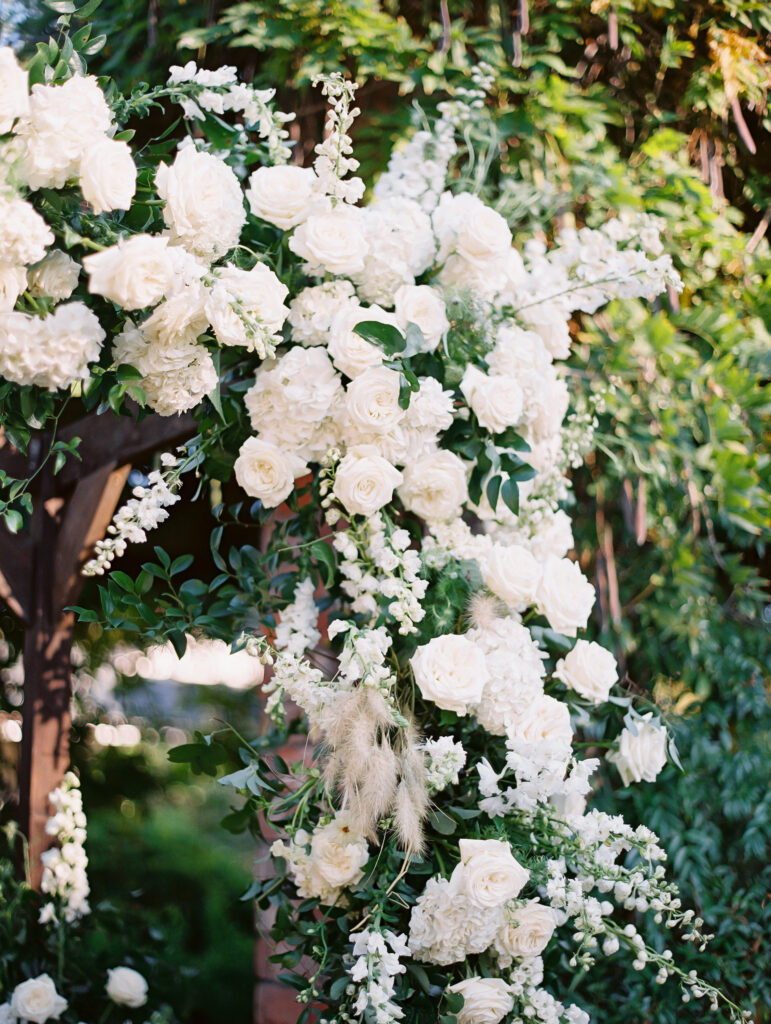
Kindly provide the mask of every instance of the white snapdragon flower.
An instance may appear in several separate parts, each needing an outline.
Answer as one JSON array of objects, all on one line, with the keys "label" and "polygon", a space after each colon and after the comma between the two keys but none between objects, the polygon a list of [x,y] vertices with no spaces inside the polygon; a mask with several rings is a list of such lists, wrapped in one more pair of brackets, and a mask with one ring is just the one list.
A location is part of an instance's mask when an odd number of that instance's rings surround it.
[{"label": "white snapdragon flower", "polygon": [[27,285],[31,293],[37,297],[47,297],[57,301],[62,301],[70,297],[77,285],[80,272],[80,265],[63,251],[58,249],[52,249],[42,260],[28,269],[27,274]]},{"label": "white snapdragon flower", "polygon": [[437,449],[412,462],[405,468],[403,485],[399,488],[399,495],[406,508],[430,522],[448,520],[456,517],[467,498],[466,468],[462,460],[453,451]]},{"label": "white snapdragon flower", "polygon": [[432,638],[427,644],[419,646],[410,661],[416,684],[424,698],[431,701],[441,708],[453,711],[460,715],[466,715],[470,707],[481,699],[483,689],[489,675],[483,652],[464,635],[448,634]]},{"label": "white snapdragon flower", "polygon": [[114,1003],[131,1008],[139,1008],[147,1003],[148,985],[146,979],[137,971],[128,967],[121,966],[108,970],[105,990],[108,996]]},{"label": "white snapdragon flower", "polygon": [[21,67],[12,48],[8,46],[0,47],[0,135],[8,133],[11,129],[15,120],[29,113],[28,72]]},{"label": "white snapdragon flower", "polygon": [[341,205],[329,211],[310,215],[294,232],[289,242],[289,248],[302,259],[307,261],[310,273],[319,276],[325,272],[338,276],[348,276],[359,273],[363,270],[368,247],[363,227],[361,210],[345,205]]},{"label": "white snapdragon flower", "polygon": [[539,610],[545,615],[553,629],[567,636],[575,636],[578,629],[586,626],[595,601],[594,587],[585,577],[576,563],[566,558],[559,559],[550,555],[545,563],[537,594]]},{"label": "white snapdragon flower", "polygon": [[67,1001],[58,994],[53,980],[46,973],[18,984],[13,991],[11,998],[11,1012],[30,1024],[44,1024],[49,1020],[58,1020],[68,1005]]},{"label": "white snapdragon flower", "polygon": [[135,310],[155,305],[171,290],[174,278],[175,266],[167,237],[138,234],[121,240],[113,246],[85,257],[83,263],[89,278],[89,292],[103,296],[128,311]]},{"label": "white snapdragon flower", "polygon": [[507,982],[500,978],[487,978],[471,977],[447,987],[448,992],[461,994],[465,1002],[457,1015],[458,1024],[498,1024],[513,1009],[514,1000]]},{"label": "white snapdragon flower", "polygon": [[442,736],[437,739],[424,741],[423,746],[426,756],[426,787],[431,794],[440,792],[450,785],[458,783],[460,772],[466,764],[466,753],[461,743],[455,741],[449,736]]},{"label": "white snapdragon flower", "polygon": [[634,722],[634,728],[626,726],[619,737],[617,750],[610,752],[607,756],[608,761],[615,764],[621,775],[623,783],[627,786],[634,782],[653,782],[666,764],[668,736],[666,729],[658,719],[654,719],[651,711]]},{"label": "white snapdragon flower", "polygon": [[618,670],[616,660],[611,652],[597,643],[579,639],[573,649],[562,659],[557,664],[554,676],[580,695],[596,704],[606,701],[613,686],[618,681]]},{"label": "white snapdragon flower", "polygon": [[320,197],[318,180],[313,170],[293,165],[279,165],[268,167],[261,167],[250,175],[246,197],[252,214],[286,231],[304,222],[318,206]]},{"label": "white snapdragon flower", "polygon": [[402,474],[371,445],[357,445],[352,447],[339,463],[336,471],[333,492],[349,514],[370,516],[392,500],[394,490],[403,480]]},{"label": "white snapdragon flower", "polygon": [[79,182],[83,196],[96,214],[114,210],[128,210],[136,190],[137,171],[130,148],[127,143],[105,137],[91,144],[82,155],[79,167]]},{"label": "white snapdragon flower", "polygon": [[260,499],[266,508],[276,507],[287,498],[293,489],[295,479],[305,474],[308,469],[307,464],[298,456],[279,447],[275,444],[257,437],[246,439],[241,447],[234,468],[236,478],[240,486],[251,496]]}]

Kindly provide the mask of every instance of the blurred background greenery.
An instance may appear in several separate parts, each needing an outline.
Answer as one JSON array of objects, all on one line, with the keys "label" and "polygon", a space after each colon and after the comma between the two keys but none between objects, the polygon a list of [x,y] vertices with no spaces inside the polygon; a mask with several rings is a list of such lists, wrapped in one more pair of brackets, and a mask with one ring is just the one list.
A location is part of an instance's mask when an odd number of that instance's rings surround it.
[{"label": "blurred background greenery", "polygon": [[[771,218],[771,125],[766,100],[771,78],[771,7],[756,0],[592,0],[376,3],[371,0],[141,0],[104,0],[93,16],[93,34],[107,37],[89,68],[129,89],[138,81],[162,82],[169,63],[234,64],[246,78],[277,88],[279,105],[298,112],[296,130],[305,161],[322,131],[323,107],[309,86],[315,72],[345,68],[360,84],[357,141],[364,177],[371,183],[386,163],[392,143],[409,131],[417,104],[430,115],[482,59],[496,72],[487,115],[469,129],[475,149],[491,161],[485,196],[508,217],[516,238],[601,221],[626,206],[664,217],[666,243],[685,281],[685,292],[651,308],[625,303],[574,325],[577,341],[569,368],[577,390],[612,382],[594,453],[575,477],[575,535],[582,564],[595,578],[600,598],[593,632],[618,654],[627,691],[654,695],[675,728],[685,774],[670,765],[656,786],[641,785],[622,796],[624,813],[660,833],[684,892],[718,937],[699,966],[756,1007],[757,1022],[771,1020],[771,833],[768,557],[769,496],[768,393],[771,359],[771,259],[766,234]],[[132,703],[145,684],[120,674],[114,685],[85,687],[75,748],[90,824],[91,877],[96,896],[126,907],[165,940],[165,956],[178,965],[175,995],[188,1021],[248,1020],[251,970],[251,908],[238,898],[249,882],[252,853],[249,841],[220,831],[216,822],[226,808],[217,787],[168,763],[162,725],[189,732],[222,717],[253,731],[258,714],[256,691],[188,687],[169,704]],[[662,1024],[702,1020],[698,1010],[681,1004],[677,992],[602,962],[578,985],[559,949],[549,967],[599,1021]],[[197,511],[152,537],[173,555],[207,545],[208,530]],[[98,745],[86,722],[127,719],[136,722],[145,739],[131,748]],[[32,0],[13,30],[27,49],[50,32],[56,15]],[[80,640],[95,665],[115,640],[90,626]],[[18,631],[5,612],[0,619],[11,663],[18,648]],[[10,713],[19,697],[9,673],[2,706]],[[598,799],[607,804],[614,779],[604,777]],[[148,555],[139,549],[126,557],[139,563]]]}]

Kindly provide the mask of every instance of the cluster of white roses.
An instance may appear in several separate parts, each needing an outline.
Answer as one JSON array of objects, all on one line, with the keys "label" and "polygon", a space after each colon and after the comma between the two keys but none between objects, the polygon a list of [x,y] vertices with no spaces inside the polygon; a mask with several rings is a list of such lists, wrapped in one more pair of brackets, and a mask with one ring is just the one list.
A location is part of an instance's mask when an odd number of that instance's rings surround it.
[{"label": "cluster of white roses", "polygon": [[[50,1020],[59,1020],[70,1004],[58,993],[53,979],[46,973],[17,984],[13,990],[9,1001],[0,1005],[0,1024],[45,1024]],[[132,968],[121,966],[108,970],[105,992],[113,1004],[130,1008],[139,1008],[147,1002],[148,986],[144,977]]]},{"label": "cluster of white roses", "polygon": [[52,899],[42,907],[39,920],[40,924],[57,923],[59,913],[66,922],[70,923],[90,913],[88,898],[90,889],[86,870],[88,862],[84,847],[86,836],[86,818],[83,809],[79,780],[73,772],[67,772],[61,784],[49,796],[49,800],[55,811],[46,824],[46,833],[59,844],[41,853],[42,869],[41,891]]},{"label": "cluster of white roses", "polygon": [[278,840],[271,846],[271,854],[277,858],[284,858],[300,896],[317,898],[324,904],[331,905],[340,899],[344,889],[353,886],[364,877],[363,868],[370,856],[366,839],[353,829],[347,815],[341,811],[330,821],[319,825],[311,834],[301,829],[296,832],[288,844]]}]

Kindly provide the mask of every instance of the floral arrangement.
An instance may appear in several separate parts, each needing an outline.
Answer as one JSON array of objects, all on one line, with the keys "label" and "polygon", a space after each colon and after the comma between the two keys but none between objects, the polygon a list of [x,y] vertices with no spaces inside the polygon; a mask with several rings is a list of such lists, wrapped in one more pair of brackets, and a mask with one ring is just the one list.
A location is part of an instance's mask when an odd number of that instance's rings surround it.
[{"label": "floral arrangement", "polygon": [[[148,638],[195,628],[230,636],[265,663],[268,708],[279,730],[289,728],[297,706],[316,747],[307,760],[290,766],[266,754],[267,743],[241,743],[242,767],[219,780],[246,793],[241,822],[262,817],[283,835],[270,847],[277,875],[253,888],[254,897],[278,907],[274,938],[285,944],[278,956],[309,1020],[313,1002],[325,1020],[586,1023],[586,1013],[549,987],[548,957],[565,953],[575,971],[590,970],[598,956],[629,955],[633,970],[652,969],[656,983],[679,980],[684,996],[738,1021],[744,1012],[713,986],[679,969],[673,950],[650,947],[636,921],[652,914],[683,941],[705,946],[701,920],[682,907],[655,834],[589,806],[597,758],[579,755],[605,746],[624,783],[653,782],[673,749],[661,720],[614,690],[619,675],[613,654],[584,638],[595,590],[571,556],[569,472],[588,452],[602,394],[572,400],[567,360],[575,325],[613,299],[651,298],[680,284],[653,219],[624,211],[597,230],[566,230],[515,249],[505,218],[462,185],[463,129],[484,102],[485,72],[395,154],[366,204],[349,133],[356,116],[354,85],[335,74],[320,81],[329,116],[313,167],[292,165],[285,114],[272,110],[272,95],[237,82],[234,69],[172,68],[167,86],[120,97],[85,74],[73,51],[28,91],[26,74],[5,50],[0,63],[2,155],[0,374],[16,386],[8,400],[12,441],[60,416],[70,398],[104,415],[123,410],[127,399],[165,416],[192,411],[200,431],[179,453],[168,453],[120,513],[85,571],[103,576],[117,557],[166,517],[187,471],[211,486],[234,478],[252,502],[248,517],[269,529],[263,550],[227,563],[212,544],[217,577],[173,587],[170,578],[190,564],[148,563],[136,582],[120,573],[121,598],[107,585],[103,607],[108,621]],[[127,121],[161,104],[180,104],[189,132],[132,151]],[[5,520],[18,529],[29,504],[29,480],[10,484]],[[217,740],[209,737],[175,753],[217,771]],[[166,622],[144,595],[168,580],[175,610]],[[62,880],[63,914],[83,906],[83,882]],[[227,600],[247,574],[252,599]],[[603,739],[622,713],[625,725],[615,740]]]}]

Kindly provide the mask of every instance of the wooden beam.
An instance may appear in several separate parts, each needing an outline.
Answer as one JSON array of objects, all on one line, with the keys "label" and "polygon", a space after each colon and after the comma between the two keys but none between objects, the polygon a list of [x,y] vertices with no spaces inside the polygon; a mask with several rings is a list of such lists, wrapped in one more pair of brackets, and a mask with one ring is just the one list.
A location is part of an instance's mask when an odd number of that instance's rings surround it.
[{"label": "wooden beam", "polygon": [[4,527],[0,526],[0,592],[0,596],[14,613],[25,623],[29,622],[33,565],[31,541],[26,534],[11,535]]}]

